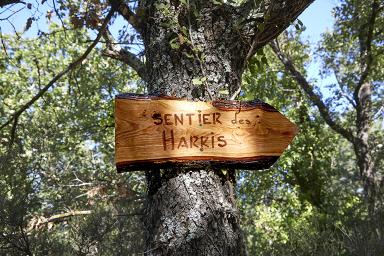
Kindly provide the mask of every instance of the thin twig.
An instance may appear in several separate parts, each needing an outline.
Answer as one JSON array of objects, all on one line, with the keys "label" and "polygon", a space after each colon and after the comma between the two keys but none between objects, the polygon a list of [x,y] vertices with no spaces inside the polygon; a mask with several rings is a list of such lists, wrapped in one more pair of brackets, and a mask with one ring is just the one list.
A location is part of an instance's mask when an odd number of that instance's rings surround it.
[{"label": "thin twig", "polygon": [[326,105],[318,94],[316,94],[313,88],[307,80],[299,70],[297,70],[292,60],[289,56],[284,54],[281,50],[277,40],[270,42],[271,48],[283,64],[285,68],[292,76],[298,84],[305,92],[313,104],[316,105],[321,115],[327,124],[335,131],[341,135],[349,141],[349,142],[354,143],[355,137],[351,129],[349,128],[345,128],[334,119],[330,110],[328,106]]},{"label": "thin twig", "polygon": [[2,46],[6,56],[9,58],[9,57],[6,46],[4,40],[1,28],[1,25],[0,27],[0,38]]},{"label": "thin twig", "polygon": [[56,14],[58,17],[61,23],[64,30],[64,35],[66,39],[67,37],[66,29],[67,31],[67,29],[65,25],[64,21],[63,21],[58,9],[57,8],[55,2],[55,0],[52,0],[54,9]]},{"label": "thin twig", "polygon": [[105,39],[107,48],[103,50],[103,55],[123,62],[132,68],[140,77],[143,81],[146,81],[147,77],[147,76],[144,64],[136,55],[129,51],[121,47],[115,43],[115,40],[110,32],[107,27],[103,33],[103,38]]},{"label": "thin twig", "polygon": [[10,18],[14,15],[21,11],[22,10],[26,8],[24,7],[21,8],[17,10],[12,12],[13,13],[8,16],[4,18],[0,18],[0,21],[10,20],[8,19]]},{"label": "thin twig", "polygon": [[340,89],[341,95],[348,100],[348,101],[356,110],[356,103],[353,99],[349,97],[349,95],[345,93],[342,87],[342,82],[337,75],[336,71],[334,69],[333,72],[334,70],[334,75],[336,79],[338,85]]},{"label": "thin twig", "polygon": [[2,11],[1,10],[0,15],[4,14],[6,12],[12,8],[15,4],[16,4],[18,3],[14,3],[12,4],[6,8]]},{"label": "thin twig", "polygon": [[51,81],[44,87],[30,100],[25,104],[8,119],[5,123],[0,126],[0,130],[7,126],[16,119],[18,119],[23,112],[27,110],[27,109],[44,95],[56,82],[70,71],[79,65],[90,53],[97,44],[98,43],[114,12],[113,7],[109,12],[102,25],[97,36],[93,42],[81,56],[77,59],[71,63],[62,71],[53,77]]},{"label": "thin twig", "polygon": [[109,1],[111,5],[134,29],[140,33],[142,30],[142,25],[141,21],[137,16],[129,7],[123,0],[109,0]]},{"label": "thin twig", "polygon": [[[207,91],[211,101],[215,100],[214,99],[209,87],[209,85],[207,81],[207,78],[203,64],[203,63],[200,57],[193,50],[193,53],[196,59],[198,60],[202,74],[205,79],[204,84],[205,90]],[[196,48],[192,35],[192,27],[190,18],[190,14],[189,12],[187,17],[188,19],[188,23],[189,29],[188,27],[189,36],[191,43],[193,49],[197,49]],[[187,6],[190,6],[189,0],[187,2]]]},{"label": "thin twig", "polygon": [[13,120],[13,124],[12,126],[10,140],[9,144],[9,148],[13,145],[16,135],[16,131],[18,120],[18,118],[16,118]]},{"label": "thin twig", "polygon": [[237,91],[233,93],[233,94],[230,98],[230,100],[235,100],[235,98],[240,94],[242,87],[241,89],[241,85],[238,86],[240,87],[236,90]]}]

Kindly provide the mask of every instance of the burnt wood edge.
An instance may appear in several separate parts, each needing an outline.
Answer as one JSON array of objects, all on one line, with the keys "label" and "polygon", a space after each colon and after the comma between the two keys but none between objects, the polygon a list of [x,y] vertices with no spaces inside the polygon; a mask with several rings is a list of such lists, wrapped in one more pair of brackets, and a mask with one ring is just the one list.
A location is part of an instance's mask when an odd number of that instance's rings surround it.
[{"label": "burnt wood edge", "polygon": [[[271,112],[279,112],[274,107],[258,99],[255,99],[251,101],[224,100],[216,100],[212,102],[212,106],[220,110],[225,111],[247,111],[259,108],[260,109]],[[154,95],[140,94],[126,93],[124,94],[120,94],[115,97],[117,99],[143,100],[182,100],[187,101],[187,99],[163,95]]]},{"label": "burnt wood edge", "polygon": [[124,162],[116,163],[117,172],[120,173],[124,172],[144,170],[153,169],[166,169],[175,167],[189,170],[204,169],[209,169],[213,170],[230,168],[231,169],[259,170],[270,168],[277,160],[278,160],[279,156],[259,156],[261,157],[243,158],[238,158],[235,160],[227,160],[231,158],[223,158],[212,160],[190,160],[190,157],[156,160],[143,160]]}]

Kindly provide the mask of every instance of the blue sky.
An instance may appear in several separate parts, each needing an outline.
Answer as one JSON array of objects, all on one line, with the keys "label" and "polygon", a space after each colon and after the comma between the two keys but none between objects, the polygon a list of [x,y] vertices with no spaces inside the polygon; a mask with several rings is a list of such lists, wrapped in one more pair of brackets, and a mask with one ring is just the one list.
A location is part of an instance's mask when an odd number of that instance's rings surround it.
[{"label": "blue sky", "polygon": [[[332,27],[333,18],[331,14],[332,7],[336,5],[336,0],[317,0],[307,8],[299,17],[299,18],[308,29],[304,32],[304,36],[308,38],[311,42],[315,43],[320,40],[320,35],[328,28]],[[25,9],[11,18],[12,23],[13,23],[18,31],[21,31],[24,27],[26,23],[27,19],[33,11]],[[8,22],[0,20],[0,26],[3,33],[13,33],[13,28]],[[38,24],[43,31],[47,27],[44,21],[45,13],[41,13],[41,18]],[[32,36],[36,35],[37,27],[35,22],[30,31],[25,34],[25,36]],[[117,20],[118,23],[116,27],[120,27],[125,24],[121,18]],[[14,9],[17,10],[21,5],[17,6],[17,4]],[[4,15],[0,15],[0,19],[3,18]],[[0,13],[5,9],[0,9]]]},{"label": "blue sky", "polygon": [[[337,5],[337,0],[316,0],[313,4],[308,7],[299,17],[299,18],[303,23],[306,27],[306,29],[303,33],[303,39],[308,40],[312,45],[312,50],[316,47],[318,43],[321,39],[321,34],[327,31],[332,29],[334,18],[332,14],[332,8]],[[319,87],[322,94],[326,98],[330,96],[330,91],[326,87],[327,85],[337,83],[336,78],[332,75],[326,77],[320,78],[319,73],[321,69],[321,63],[317,59],[313,58],[309,66],[307,66],[308,78],[311,80],[316,80],[316,86]]]},{"label": "blue sky", "polygon": [[303,36],[313,43],[317,43],[321,38],[321,33],[325,32],[327,29],[331,29],[333,22],[332,9],[336,4],[336,0],[317,0],[307,8],[298,18],[303,22],[307,29],[304,32]]},{"label": "blue sky", "polygon": [[[312,46],[315,47],[321,38],[321,34],[327,30],[332,28],[333,20],[332,9],[336,4],[336,0],[316,0],[313,4],[308,7],[299,17],[306,27],[306,29],[303,34],[303,38],[311,42]],[[316,79],[319,87],[324,89],[324,85],[334,82],[334,78],[330,77],[323,79],[318,79],[319,77],[318,73],[320,69],[320,64],[314,60],[308,67],[308,74],[310,79]],[[25,8],[25,9],[10,19],[18,31],[22,31],[25,26],[27,19],[34,10],[29,10]],[[31,37],[35,37],[38,29],[47,30],[47,25],[45,22],[45,13],[41,12],[41,17],[39,21],[34,23],[29,31],[28,31],[22,36]],[[0,20],[0,26],[2,33],[13,33],[13,29],[10,23]],[[121,18],[118,18],[112,28],[113,34],[117,34],[118,29],[125,25],[125,21]],[[14,9],[17,10],[21,5],[16,5]],[[46,5],[44,12],[49,8]],[[3,18],[4,14],[0,15],[0,19]],[[3,11],[0,8],[0,13]]]}]

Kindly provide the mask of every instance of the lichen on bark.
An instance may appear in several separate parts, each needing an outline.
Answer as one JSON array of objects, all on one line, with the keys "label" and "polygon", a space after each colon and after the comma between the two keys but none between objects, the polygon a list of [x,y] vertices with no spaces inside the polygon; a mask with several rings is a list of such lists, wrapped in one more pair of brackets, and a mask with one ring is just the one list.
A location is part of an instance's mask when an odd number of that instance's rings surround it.
[{"label": "lichen on bark", "polygon": [[231,190],[214,172],[206,170],[200,170],[198,171],[181,172],[176,174],[171,178],[166,178],[162,180],[161,187],[153,194],[148,202],[146,215],[150,218],[145,218],[147,241],[147,255],[244,255],[245,251],[242,234],[240,227],[239,213],[231,198]]},{"label": "lichen on bark", "polygon": [[[145,80],[149,94],[165,95],[193,100],[215,100],[221,98],[229,98],[236,93],[241,85],[241,77],[249,59],[261,47],[277,36],[282,31],[313,1],[310,0],[280,1],[245,1],[238,5],[217,1],[208,1],[192,0],[186,1],[166,0],[148,1],[139,1],[139,8],[143,14],[141,18],[140,31],[145,47]],[[185,170],[181,168],[162,170],[146,170],[148,185],[148,197],[144,219],[146,248],[145,255],[246,255],[245,244],[241,230],[240,217],[234,196],[235,170],[227,170],[225,176],[221,170],[211,170],[208,165],[205,169]]]}]

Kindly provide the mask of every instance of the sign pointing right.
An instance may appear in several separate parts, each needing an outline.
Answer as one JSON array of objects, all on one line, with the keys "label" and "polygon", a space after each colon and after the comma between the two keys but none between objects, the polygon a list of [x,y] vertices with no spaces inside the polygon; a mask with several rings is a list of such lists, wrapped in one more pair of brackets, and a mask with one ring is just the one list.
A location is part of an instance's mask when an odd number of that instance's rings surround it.
[{"label": "sign pointing right", "polygon": [[246,102],[230,101],[198,102],[162,97],[130,94],[118,95],[115,102],[116,140],[116,164],[119,172],[137,169],[174,167],[173,166],[196,168],[204,168],[208,166],[215,168],[262,169],[268,168],[275,162],[292,140],[297,132],[297,127],[270,105],[260,101],[252,101]]}]

